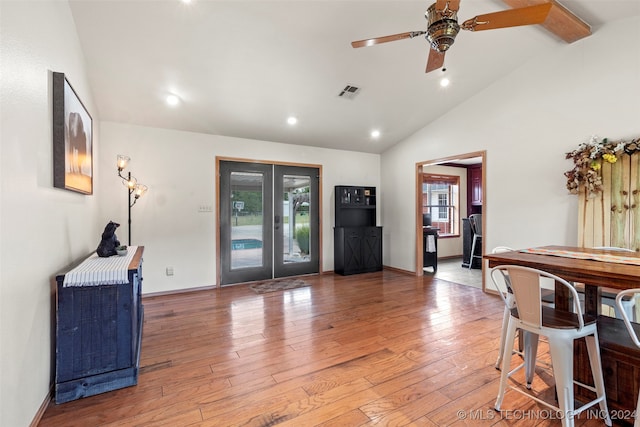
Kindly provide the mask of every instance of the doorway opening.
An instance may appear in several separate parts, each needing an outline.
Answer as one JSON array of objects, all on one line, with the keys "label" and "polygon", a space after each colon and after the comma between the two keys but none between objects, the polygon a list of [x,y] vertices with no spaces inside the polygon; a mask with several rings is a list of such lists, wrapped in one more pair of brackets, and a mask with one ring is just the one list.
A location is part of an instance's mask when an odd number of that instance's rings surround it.
[{"label": "doorway opening", "polygon": [[[480,273],[482,290],[485,291],[484,263],[478,258],[465,259],[471,255],[465,248],[469,241],[468,217],[472,214],[481,214],[486,210],[486,180],[485,175],[486,151],[479,151],[449,157],[418,162],[416,166],[416,271],[416,275],[433,274],[438,277],[437,260],[460,260],[460,270],[449,277],[441,277],[446,280],[455,281],[466,281],[465,277],[469,276],[469,285],[477,287],[478,280],[475,276]],[[475,254],[485,254],[485,238],[481,238],[480,248]],[[486,217],[482,215],[482,223],[483,237],[486,235]],[[434,245],[433,233],[438,234]],[[468,262],[473,262],[470,270]]]}]

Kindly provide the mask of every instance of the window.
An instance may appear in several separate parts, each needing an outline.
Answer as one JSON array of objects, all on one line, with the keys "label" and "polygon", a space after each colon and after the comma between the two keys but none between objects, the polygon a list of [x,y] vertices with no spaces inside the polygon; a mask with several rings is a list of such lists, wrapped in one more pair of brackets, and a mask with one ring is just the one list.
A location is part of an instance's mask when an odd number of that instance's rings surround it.
[{"label": "window", "polygon": [[448,193],[438,193],[438,216],[439,222],[447,222],[449,217],[448,212],[449,201],[449,197]]},{"label": "window", "polygon": [[459,200],[459,190],[460,180],[459,176],[444,175],[424,174],[422,189],[423,194],[422,201],[422,210],[423,214],[429,214],[431,218],[432,226],[438,228],[440,237],[449,236],[459,236],[459,221],[460,217]]}]

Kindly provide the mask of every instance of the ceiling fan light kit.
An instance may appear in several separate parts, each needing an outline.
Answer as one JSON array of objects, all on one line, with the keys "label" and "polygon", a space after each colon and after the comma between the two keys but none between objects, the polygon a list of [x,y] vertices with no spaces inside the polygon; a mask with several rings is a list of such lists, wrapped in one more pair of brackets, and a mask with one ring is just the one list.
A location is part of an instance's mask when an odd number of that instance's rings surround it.
[{"label": "ceiling fan light kit", "polygon": [[353,48],[372,46],[378,44],[410,38],[426,34],[426,38],[430,45],[430,50],[426,69],[426,73],[443,67],[445,52],[452,46],[460,29],[471,31],[477,31],[528,25],[540,24],[545,21],[553,5],[551,2],[480,15],[465,21],[460,26],[457,15],[460,0],[438,0],[430,6],[425,13],[428,24],[427,31],[415,31],[374,38],[351,42]]}]

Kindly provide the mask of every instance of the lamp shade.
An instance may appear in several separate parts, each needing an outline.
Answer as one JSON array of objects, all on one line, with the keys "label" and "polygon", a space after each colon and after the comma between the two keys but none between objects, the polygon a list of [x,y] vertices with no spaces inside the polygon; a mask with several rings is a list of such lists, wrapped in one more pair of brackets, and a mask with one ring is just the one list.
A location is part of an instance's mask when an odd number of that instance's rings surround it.
[{"label": "lamp shade", "polygon": [[128,177],[123,177],[122,184],[127,187],[132,191],[136,189],[137,184],[137,179],[134,177],[130,175],[130,172]]},{"label": "lamp shade", "polygon": [[148,187],[146,185],[138,184],[135,186],[134,193],[136,199],[141,197],[148,191]]},{"label": "lamp shade", "polygon": [[130,159],[128,156],[122,155],[117,155],[117,167],[119,171],[121,171],[125,169]]}]

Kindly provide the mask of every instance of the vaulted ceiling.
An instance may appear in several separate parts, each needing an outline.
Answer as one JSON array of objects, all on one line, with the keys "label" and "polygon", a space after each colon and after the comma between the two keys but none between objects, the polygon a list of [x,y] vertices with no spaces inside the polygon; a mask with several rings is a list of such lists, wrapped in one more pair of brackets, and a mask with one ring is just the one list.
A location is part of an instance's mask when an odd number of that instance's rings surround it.
[{"label": "vaulted ceiling", "polygon": [[[596,37],[600,26],[640,14],[640,0],[565,0],[555,6],[547,21],[540,25],[475,32],[461,32],[446,56],[445,71],[424,72],[430,46],[423,36],[359,49],[351,48],[350,41],[426,29],[425,12],[431,2],[395,0],[340,0],[250,1],[192,0],[188,5],[178,0],[69,0],[86,61],[98,116],[101,120],[278,142],[379,153],[394,145],[528,61],[551,50],[569,48],[568,42],[587,36]],[[461,0],[458,16],[461,22],[477,15],[540,3],[548,0]],[[168,106],[164,101],[168,94],[178,95],[178,105]],[[346,86],[358,87],[358,91],[339,96]],[[447,88],[439,86],[443,75],[451,81]],[[295,125],[286,124],[290,115],[299,119]],[[369,134],[375,128],[381,133],[377,139]]]}]

